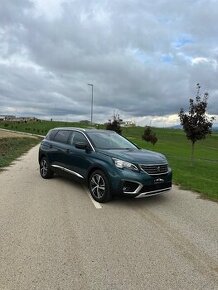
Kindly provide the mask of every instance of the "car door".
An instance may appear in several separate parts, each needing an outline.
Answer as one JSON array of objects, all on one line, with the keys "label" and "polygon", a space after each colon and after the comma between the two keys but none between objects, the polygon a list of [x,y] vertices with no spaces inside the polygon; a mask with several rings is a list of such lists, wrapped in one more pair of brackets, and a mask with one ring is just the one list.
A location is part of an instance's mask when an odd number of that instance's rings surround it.
[{"label": "car door", "polygon": [[53,159],[53,166],[63,167],[64,168],[67,161],[68,153],[68,140],[70,136],[71,132],[70,130],[58,130],[58,131],[54,138],[52,143]]},{"label": "car door", "polygon": [[[67,168],[72,171],[72,173],[76,175],[77,177],[84,178],[86,175],[88,169],[92,163],[92,156],[93,152],[88,141],[87,137],[82,133],[77,131],[73,131],[68,141],[68,147]],[[76,148],[75,144],[79,144],[78,143],[87,145],[87,149]]]}]

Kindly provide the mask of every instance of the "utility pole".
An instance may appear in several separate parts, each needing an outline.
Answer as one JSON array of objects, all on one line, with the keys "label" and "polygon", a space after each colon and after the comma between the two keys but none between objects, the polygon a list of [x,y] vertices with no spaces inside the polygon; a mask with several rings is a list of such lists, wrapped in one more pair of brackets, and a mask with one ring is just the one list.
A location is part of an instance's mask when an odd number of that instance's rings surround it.
[{"label": "utility pole", "polygon": [[92,84],[87,84],[92,87],[92,91],[91,104],[91,126],[93,123],[93,89],[94,85]]}]

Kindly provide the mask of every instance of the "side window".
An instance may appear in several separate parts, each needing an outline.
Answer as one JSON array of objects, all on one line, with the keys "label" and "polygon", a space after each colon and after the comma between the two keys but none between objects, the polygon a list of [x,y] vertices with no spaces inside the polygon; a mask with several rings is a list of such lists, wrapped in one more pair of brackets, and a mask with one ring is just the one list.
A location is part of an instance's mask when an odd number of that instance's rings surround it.
[{"label": "side window", "polygon": [[54,138],[54,141],[63,143],[67,143],[69,136],[71,132],[67,130],[61,130],[59,131],[58,131]]},{"label": "side window", "polygon": [[73,132],[72,136],[71,137],[70,144],[75,145],[77,143],[84,143],[88,144],[88,142],[86,138],[82,133],[78,132]]},{"label": "side window", "polygon": [[53,141],[55,136],[57,132],[57,130],[50,130],[46,136],[46,139],[49,140]]}]

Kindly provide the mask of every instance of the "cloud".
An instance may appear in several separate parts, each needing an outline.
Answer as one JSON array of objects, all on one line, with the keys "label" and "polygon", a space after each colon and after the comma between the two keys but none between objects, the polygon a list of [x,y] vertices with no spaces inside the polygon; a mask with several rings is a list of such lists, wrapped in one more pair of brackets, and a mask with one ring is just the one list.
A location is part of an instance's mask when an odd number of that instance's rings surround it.
[{"label": "cloud", "polygon": [[31,1],[25,0],[18,1],[8,0],[3,3],[0,13],[0,114],[6,114],[14,111],[18,115],[30,115],[43,118],[64,119],[71,120],[90,119],[91,89],[87,84],[91,82],[94,86],[94,121],[104,122],[113,115],[114,110],[119,111],[121,116],[127,119],[133,118],[140,123],[147,122],[146,118],[156,117],[157,124],[171,124],[179,121],[175,119],[180,108],[188,105],[188,99],[196,93],[195,87],[198,82],[202,85],[202,92],[209,91],[209,114],[217,114],[218,110],[217,98],[218,94],[217,73],[218,49],[216,38],[216,29],[218,22],[218,0],[194,0],[190,8],[190,1],[161,1],[123,0],[115,1],[61,0],[51,1],[35,0]]}]

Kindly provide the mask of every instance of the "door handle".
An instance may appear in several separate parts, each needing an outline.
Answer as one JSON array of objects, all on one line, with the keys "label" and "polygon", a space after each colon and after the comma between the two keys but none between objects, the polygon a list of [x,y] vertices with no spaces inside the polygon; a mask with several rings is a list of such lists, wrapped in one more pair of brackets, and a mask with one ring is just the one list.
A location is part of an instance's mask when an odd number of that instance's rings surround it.
[{"label": "door handle", "polygon": [[50,144],[49,147],[50,149],[54,147]]},{"label": "door handle", "polygon": [[70,149],[66,149],[66,153],[69,154],[70,153]]}]

